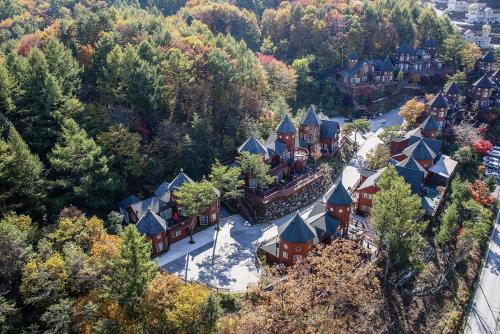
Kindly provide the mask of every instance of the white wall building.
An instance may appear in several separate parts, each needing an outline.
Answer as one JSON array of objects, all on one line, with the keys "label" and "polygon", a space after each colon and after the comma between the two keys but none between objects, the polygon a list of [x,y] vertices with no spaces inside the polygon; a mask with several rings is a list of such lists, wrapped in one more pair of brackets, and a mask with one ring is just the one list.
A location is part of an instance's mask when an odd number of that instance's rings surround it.
[{"label": "white wall building", "polygon": [[500,11],[489,7],[485,7],[482,11],[479,4],[474,3],[470,5],[467,14],[466,12],[467,21],[468,23],[477,24],[491,24],[500,23]]},{"label": "white wall building", "polygon": [[451,12],[457,12],[462,13],[467,11],[468,9],[469,4],[468,1],[458,0],[448,0],[448,3],[447,10]]},{"label": "white wall building", "polygon": [[470,5],[474,3],[479,6],[479,10],[481,10],[485,8],[486,7],[486,3],[484,2],[476,3],[472,0],[448,0],[448,3],[447,10],[451,12],[464,13],[468,12],[469,8]]},{"label": "white wall building", "polygon": [[491,26],[487,25],[484,25],[481,34],[477,34],[471,30],[466,30],[463,34],[463,38],[468,41],[471,42],[475,43],[477,45],[482,49],[486,49],[490,48],[491,44],[491,35],[490,37],[491,30]]}]

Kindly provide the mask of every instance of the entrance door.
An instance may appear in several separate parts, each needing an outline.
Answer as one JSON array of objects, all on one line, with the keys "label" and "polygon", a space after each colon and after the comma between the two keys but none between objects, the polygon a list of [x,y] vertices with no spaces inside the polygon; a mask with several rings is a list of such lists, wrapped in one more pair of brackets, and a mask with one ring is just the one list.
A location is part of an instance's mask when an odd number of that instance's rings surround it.
[{"label": "entrance door", "polygon": [[163,251],[164,250],[164,246],[163,241],[159,241],[158,243],[157,241],[156,248],[156,252],[159,253]]}]

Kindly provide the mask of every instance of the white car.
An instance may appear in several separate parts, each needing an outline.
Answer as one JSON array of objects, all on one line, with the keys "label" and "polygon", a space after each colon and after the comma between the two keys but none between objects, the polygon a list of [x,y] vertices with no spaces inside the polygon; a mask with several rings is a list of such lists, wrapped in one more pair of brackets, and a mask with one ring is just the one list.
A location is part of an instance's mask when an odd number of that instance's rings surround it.
[{"label": "white car", "polygon": [[484,163],[485,166],[492,169],[496,170],[500,168],[500,163],[496,162],[488,162]]},{"label": "white car", "polygon": [[488,151],[488,156],[493,157],[495,157],[500,158],[500,151],[497,151],[493,150],[489,152]]},{"label": "white car", "polygon": [[500,158],[492,156],[484,156],[483,158],[483,162],[500,162]]}]

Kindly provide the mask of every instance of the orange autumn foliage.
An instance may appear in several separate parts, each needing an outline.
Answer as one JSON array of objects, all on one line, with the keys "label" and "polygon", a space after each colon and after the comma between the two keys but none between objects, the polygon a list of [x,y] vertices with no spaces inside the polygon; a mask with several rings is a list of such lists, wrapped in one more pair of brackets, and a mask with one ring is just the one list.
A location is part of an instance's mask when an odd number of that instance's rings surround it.
[{"label": "orange autumn foliage", "polygon": [[[89,334],[94,333],[94,327],[96,323],[94,319],[107,319],[119,325],[122,333],[131,334],[138,334],[139,332],[133,322],[127,318],[123,309],[117,302],[102,300],[100,291],[96,290],[92,290],[86,295],[80,298],[75,302],[73,315],[78,325],[78,332],[85,334]],[[88,307],[92,305],[94,306],[95,314],[89,314]]]},{"label": "orange autumn foliage", "polygon": [[489,206],[495,201],[495,197],[491,194],[486,185],[482,180],[477,180],[472,183],[468,185],[468,190],[471,195],[475,201],[485,206]]},{"label": "orange autumn foliage", "polygon": [[18,54],[25,56],[29,54],[32,48],[39,48],[44,46],[50,38],[57,36],[59,32],[60,27],[60,23],[56,21],[45,29],[44,31],[37,31],[31,34],[25,35],[21,40],[18,45],[17,50]]}]

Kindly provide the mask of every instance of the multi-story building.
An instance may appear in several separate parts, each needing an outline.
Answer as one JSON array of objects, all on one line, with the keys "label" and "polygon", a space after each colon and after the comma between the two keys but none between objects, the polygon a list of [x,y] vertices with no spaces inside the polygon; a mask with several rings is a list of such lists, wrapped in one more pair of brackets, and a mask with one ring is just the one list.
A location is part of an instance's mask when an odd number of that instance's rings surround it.
[{"label": "multi-story building", "polygon": [[287,265],[291,265],[305,257],[313,250],[315,245],[322,243],[329,243],[333,238],[346,237],[350,219],[352,205],[353,201],[341,182],[340,182],[325,202],[318,202],[306,218],[303,218],[297,213],[285,223],[278,228],[278,235],[259,248],[265,253],[268,263],[281,263]]},{"label": "multi-story building", "polygon": [[437,57],[436,56],[436,43],[433,39],[429,39],[418,48],[414,49],[406,43],[402,43],[395,52],[395,64],[396,70],[400,70],[406,73],[412,73],[421,74],[430,73],[434,71],[439,71],[443,69],[443,60]]},{"label": "multi-story building", "polygon": [[496,59],[494,53],[490,50],[484,54],[478,61],[477,63],[477,67],[479,71],[486,72],[486,73],[494,71],[496,68]]},{"label": "multi-story building", "polygon": [[[124,215],[124,219],[127,224],[135,224],[139,232],[152,242],[152,253],[155,255],[163,252],[167,249],[169,245],[188,236],[196,225],[212,225],[217,223],[220,218],[220,213],[219,200],[214,201],[200,216],[195,217],[187,215],[179,205],[175,194],[182,185],[187,182],[191,183],[194,181],[181,170],[175,179],[170,182],[163,182],[155,191],[154,196],[141,201],[134,195],[130,196],[119,204],[120,212]],[[218,190],[214,188],[217,199],[220,195]]]},{"label": "multi-story building", "polygon": [[369,60],[365,59],[360,60],[354,50],[348,57],[347,68],[341,71],[342,84],[353,92],[353,95],[357,95],[366,94],[371,95],[376,89],[383,89],[387,86],[389,86],[395,82],[394,72],[395,70],[394,66],[388,56],[384,60],[380,59],[373,59]]},{"label": "multi-story building", "polygon": [[427,104],[427,109],[426,116],[432,115],[435,121],[438,126],[438,130],[442,130],[445,127],[447,115],[450,108],[447,99],[443,94],[444,93],[440,92],[434,96]]},{"label": "multi-story building", "polygon": [[[435,140],[439,125],[431,114],[420,126],[410,131],[404,137],[393,139],[388,145],[390,150],[391,158],[388,163],[394,166],[399,175],[409,184],[413,193],[419,195],[421,199],[422,206],[427,216],[434,216],[442,201],[443,191],[438,187],[446,187],[455,173],[457,162],[441,153],[441,140]],[[378,182],[386,167],[379,170],[364,170],[358,183],[357,190],[357,209],[362,212],[369,213],[373,205],[373,197],[380,189]]]},{"label": "multi-story building", "polygon": [[472,84],[472,88],[470,92],[470,96],[472,103],[479,107],[486,108],[490,107],[493,104],[491,98],[496,87],[495,83],[491,80],[489,75],[485,73],[482,77]]},{"label": "multi-story building", "polygon": [[473,24],[495,24],[500,23],[500,12],[498,9],[494,9],[490,7],[486,7],[485,6],[483,10],[480,5],[476,3],[474,3],[469,6],[468,11],[466,14],[467,22]]},{"label": "multi-story building", "polygon": [[491,26],[489,25],[484,25],[481,32],[480,33],[476,33],[475,31],[468,29],[462,34],[464,39],[467,41],[474,43],[482,49],[488,49],[491,47],[491,43],[492,37],[490,36],[491,32]]}]

